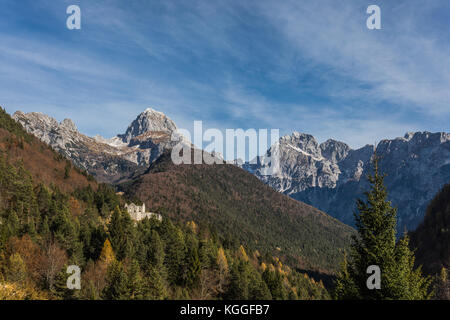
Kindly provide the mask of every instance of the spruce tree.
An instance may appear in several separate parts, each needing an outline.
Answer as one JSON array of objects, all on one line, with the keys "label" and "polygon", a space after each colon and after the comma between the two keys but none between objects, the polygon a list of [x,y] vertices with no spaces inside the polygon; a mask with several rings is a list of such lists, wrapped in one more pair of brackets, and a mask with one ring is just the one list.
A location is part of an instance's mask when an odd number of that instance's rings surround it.
[{"label": "spruce tree", "polygon": [[[420,268],[414,270],[414,255],[409,248],[409,240],[406,235],[396,243],[396,210],[387,199],[387,191],[384,185],[384,175],[380,174],[378,166],[379,160],[376,153],[373,158],[374,174],[367,177],[371,187],[370,191],[365,192],[366,200],[357,199],[357,210],[354,214],[358,233],[353,238],[349,261],[344,261],[342,270],[338,277],[336,284],[335,296],[339,299],[429,299],[428,289],[430,282],[428,278],[422,277]],[[381,289],[368,289],[367,280],[370,276],[367,272],[367,268],[372,265],[379,266],[381,273]]]},{"label": "spruce tree", "polygon": [[22,258],[19,253],[13,253],[9,258],[8,269],[6,275],[7,280],[10,282],[16,282],[20,284],[20,285],[24,285],[26,281],[27,277],[26,265],[25,264]]},{"label": "spruce tree", "polygon": [[108,272],[106,281],[106,285],[103,291],[103,295],[104,299],[109,300],[126,300],[130,298],[130,293],[128,285],[128,279],[121,262],[113,261],[108,268]]},{"label": "spruce tree", "polygon": [[142,300],[144,297],[144,283],[141,274],[139,265],[137,261],[138,260],[133,260],[130,265],[128,269],[127,274],[128,290],[130,295],[129,298],[131,300]]},{"label": "spruce tree", "polygon": [[166,284],[163,277],[157,268],[151,266],[146,279],[146,289],[145,287],[146,294],[145,298],[152,300],[164,300],[167,296],[167,291]]}]

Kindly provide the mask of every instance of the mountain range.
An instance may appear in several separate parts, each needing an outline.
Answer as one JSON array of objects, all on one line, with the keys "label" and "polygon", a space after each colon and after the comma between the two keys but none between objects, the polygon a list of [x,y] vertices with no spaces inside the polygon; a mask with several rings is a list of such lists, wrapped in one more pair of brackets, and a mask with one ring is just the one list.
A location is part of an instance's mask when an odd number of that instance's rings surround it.
[{"label": "mountain range", "polygon": [[18,111],[14,113],[13,118],[24,127],[27,131],[49,145],[55,150],[71,160],[79,167],[94,175],[97,181],[101,182],[116,183],[130,178],[137,175],[159,157],[165,148],[169,148],[174,144],[170,140],[172,132],[176,130],[176,124],[162,113],[148,108],[137,117],[130,125],[124,134],[119,134],[113,138],[107,139],[100,136],[90,137],[80,133],[74,123],[69,118],[59,122],[50,116],[37,112],[25,113]]},{"label": "mountain range", "polygon": [[[354,150],[345,143],[331,139],[319,144],[312,135],[295,132],[283,137],[267,151],[266,155],[257,159],[256,164],[242,164],[243,168],[252,173],[276,190],[320,209],[349,225],[353,225],[356,199],[361,198],[368,187],[367,175],[372,173],[372,157],[376,153],[380,160],[379,165],[382,173],[386,175],[385,181],[390,200],[398,209],[398,229],[401,233],[406,229],[413,231],[422,220],[429,202],[442,186],[450,181],[450,134],[442,132],[437,133],[423,132],[408,133],[403,137],[390,140],[382,140],[376,146],[370,145]],[[267,162],[266,158],[275,153],[280,157],[280,170],[274,174],[269,176],[263,174]]]},{"label": "mountain range", "polygon": [[[242,244],[249,250],[278,257],[284,264],[307,271],[312,271],[325,281],[332,273],[336,272],[355,231],[350,227],[311,206],[277,192],[246,171],[232,164],[214,165],[174,165],[169,150],[162,145],[158,150],[162,150],[160,156],[144,169],[144,164],[134,164],[144,172],[115,186],[122,192],[124,202],[144,202],[149,211],[161,213],[164,217],[182,225],[193,222],[203,230],[212,230],[210,237],[217,238],[231,247],[238,247]],[[162,126],[156,126],[149,121],[160,114],[147,109],[133,123],[124,134],[110,139],[91,138],[81,134],[69,120],[64,120],[60,123],[40,113],[23,114],[17,111],[14,116],[16,123],[6,113],[2,114],[5,121],[0,121],[0,131],[10,140],[16,141],[13,147],[0,145],[9,158],[18,153],[17,159],[24,158],[25,168],[34,172],[37,181],[48,175],[53,175],[46,183],[59,182],[57,187],[66,189],[73,194],[83,193],[90,181],[94,190],[101,187],[90,176],[71,166],[67,175],[65,169],[70,163],[64,156],[80,163],[91,164],[100,159],[100,154],[128,148],[135,153],[146,151],[144,143],[136,147],[131,146],[136,137],[146,136],[142,140],[151,145],[155,136],[153,129],[166,134],[175,127],[168,119],[161,119]],[[23,136],[32,142],[32,148],[26,142],[21,149],[17,135]],[[18,133],[14,135],[10,130],[2,129],[2,122],[6,123],[5,128],[13,126]],[[59,155],[44,143],[29,133],[35,134],[58,151]],[[93,147],[104,148],[90,155]],[[98,166],[88,167],[94,175]],[[110,167],[115,163],[104,163],[100,167]],[[19,123],[23,123],[30,133],[25,132]],[[124,156],[117,152],[114,160]],[[103,171],[101,177],[107,177],[108,171]],[[113,147],[114,142],[121,147]]]},{"label": "mountain range", "polygon": [[[352,226],[356,199],[362,197],[364,192],[368,187],[366,176],[371,173],[371,160],[375,150],[380,159],[380,170],[387,175],[385,181],[389,194],[389,198],[398,209],[398,231],[415,229],[422,220],[427,206],[432,198],[444,184],[450,181],[450,133],[413,132],[392,140],[382,140],[376,146],[368,145],[358,149],[352,149],[345,143],[331,139],[319,144],[312,135],[298,132],[283,137],[267,151],[266,155],[257,159],[256,164],[236,164],[254,175],[277,191],[318,208],[345,223]],[[119,183],[136,177],[145,172],[149,166],[174,145],[170,138],[177,128],[174,122],[164,114],[150,108],[144,111],[130,124],[125,133],[108,139],[99,136],[89,137],[79,132],[71,120],[66,119],[59,123],[54,119],[41,113],[28,113],[16,112],[12,117],[28,131],[74,162],[78,166],[86,170],[102,182]],[[276,152],[280,158],[280,171],[272,176],[263,175],[265,168],[265,158]]]}]

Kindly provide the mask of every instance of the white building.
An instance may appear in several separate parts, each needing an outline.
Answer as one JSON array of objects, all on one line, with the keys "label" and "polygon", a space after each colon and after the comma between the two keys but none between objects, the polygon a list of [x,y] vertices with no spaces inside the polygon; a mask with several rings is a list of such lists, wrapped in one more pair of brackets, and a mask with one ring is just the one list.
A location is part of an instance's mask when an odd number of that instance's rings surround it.
[{"label": "white building", "polygon": [[160,221],[162,221],[162,216],[159,214],[145,211],[145,203],[141,206],[133,204],[135,203],[131,203],[129,204],[125,204],[125,208],[130,215],[133,220],[139,221],[145,218],[149,218],[149,219],[153,217]]}]

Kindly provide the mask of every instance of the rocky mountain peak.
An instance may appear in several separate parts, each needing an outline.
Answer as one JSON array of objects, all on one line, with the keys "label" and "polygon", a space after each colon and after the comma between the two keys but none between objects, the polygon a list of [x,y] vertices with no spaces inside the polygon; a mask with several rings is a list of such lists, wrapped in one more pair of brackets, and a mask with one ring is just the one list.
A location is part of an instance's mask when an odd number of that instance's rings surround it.
[{"label": "rocky mountain peak", "polygon": [[60,153],[73,160],[78,167],[88,170],[92,174],[101,182],[114,182],[126,179],[140,170],[146,168],[161,155],[164,150],[172,147],[175,142],[171,142],[171,134],[176,128],[175,123],[161,112],[148,108],[138,116],[128,128],[125,134],[116,136],[109,139],[104,138],[99,135],[92,137],[87,136],[79,132],[72,120],[66,119],[60,122],[49,116],[42,113],[24,113],[18,110],[12,117],[18,122],[30,133],[34,135]]},{"label": "rocky mountain peak", "polygon": [[60,126],[65,129],[69,131],[78,132],[78,130],[76,126],[71,119],[67,119],[67,118],[62,121],[61,120]]},{"label": "rocky mountain peak", "polygon": [[[273,176],[263,176],[265,163],[243,168],[254,174],[263,181],[277,190],[314,206],[349,224],[354,223],[353,214],[356,198],[364,198],[363,191],[368,189],[366,176],[372,173],[372,160],[375,147],[370,145],[354,150],[345,143],[330,139],[318,146],[316,140],[310,135],[295,132],[280,139],[280,172]],[[387,174],[385,181],[388,191],[388,199],[398,208],[398,225],[400,232],[403,228],[414,229],[423,217],[427,205],[437,191],[450,180],[450,134],[445,132],[409,132],[403,137],[381,140],[375,148],[380,160],[381,171]]]},{"label": "rocky mountain peak", "polygon": [[145,111],[138,115],[138,117],[132,122],[123,135],[119,135],[123,142],[128,143],[134,138],[139,136],[147,132],[162,132],[171,133],[177,129],[175,123],[163,113],[155,110],[152,108],[147,108]]},{"label": "rocky mountain peak", "polygon": [[330,139],[320,144],[320,148],[322,156],[334,163],[336,163],[342,160],[347,156],[349,151],[351,150],[349,146],[345,143],[331,139]]},{"label": "rocky mountain peak", "polygon": [[280,148],[286,148],[290,149],[315,157],[320,158],[321,156],[318,142],[316,140],[312,135],[298,132],[294,131],[291,135],[287,135],[280,138]]}]

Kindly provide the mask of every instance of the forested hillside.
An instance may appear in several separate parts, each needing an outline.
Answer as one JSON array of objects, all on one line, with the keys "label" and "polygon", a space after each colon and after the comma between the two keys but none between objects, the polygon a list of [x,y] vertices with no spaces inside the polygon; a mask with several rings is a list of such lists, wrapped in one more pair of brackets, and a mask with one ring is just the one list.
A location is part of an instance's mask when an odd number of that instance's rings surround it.
[{"label": "forested hillside", "polygon": [[249,173],[233,165],[224,164],[210,165],[173,165],[169,152],[165,154],[151,166],[147,173],[132,182],[120,186],[126,193],[145,202],[148,208],[154,210],[167,210],[168,215],[174,218],[210,225],[225,242],[229,236],[239,243],[246,243],[249,248],[269,253],[294,266],[304,269],[317,270],[328,273],[337,269],[343,257],[343,251],[348,247],[353,229],[317,209],[277,192]]},{"label": "forested hillside", "polygon": [[436,276],[436,294],[438,298],[446,299],[450,299],[450,281],[448,277],[448,271],[450,267],[450,184],[448,184],[433,198],[428,207],[424,220],[414,232],[411,232],[411,244],[413,248],[417,248],[416,253],[416,264],[421,265],[424,271],[428,274]]},{"label": "forested hillside", "polygon": [[[160,210],[164,217],[162,221],[146,219],[138,222],[132,220],[127,212],[123,210],[124,201],[112,187],[102,184],[98,185],[88,175],[77,170],[42,143],[27,134],[1,109],[0,128],[2,134],[0,160],[0,299],[244,299],[325,299],[330,297],[323,285],[281,263],[279,258],[253,249],[231,235],[224,240],[205,223],[200,225],[190,220],[185,223],[170,219],[170,208]],[[78,265],[82,271],[81,290],[68,290],[66,269],[70,265]]]},{"label": "forested hillside", "polygon": [[450,268],[450,184],[448,184],[436,195],[429,205],[424,220],[415,231],[411,233],[411,243],[413,247],[417,248],[416,255],[418,265],[423,265],[424,271],[430,274],[438,273],[442,267]]},{"label": "forested hillside", "polygon": [[78,188],[81,188],[90,185],[95,189],[97,184],[93,178],[84,171],[77,168],[68,160],[59,154],[54,152],[50,147],[32,135],[24,131],[21,125],[17,123],[0,107],[0,153],[5,161],[18,167],[25,167],[36,183],[42,183],[48,186],[53,185],[66,192],[71,192]]}]

